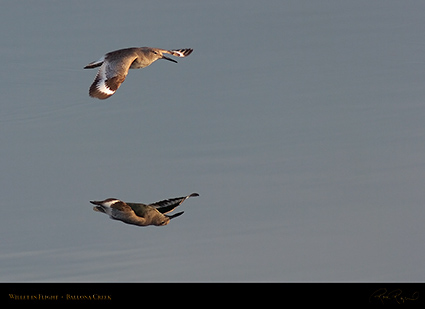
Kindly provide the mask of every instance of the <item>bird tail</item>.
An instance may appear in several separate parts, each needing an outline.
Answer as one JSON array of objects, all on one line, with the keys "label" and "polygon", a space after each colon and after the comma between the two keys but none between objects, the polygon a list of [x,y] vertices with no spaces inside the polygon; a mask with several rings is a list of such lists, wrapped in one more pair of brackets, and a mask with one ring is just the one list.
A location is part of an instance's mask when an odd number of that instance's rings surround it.
[{"label": "bird tail", "polygon": [[99,60],[95,61],[92,62],[85,66],[84,69],[90,69],[98,67],[102,65],[104,61],[104,57],[100,58]]}]

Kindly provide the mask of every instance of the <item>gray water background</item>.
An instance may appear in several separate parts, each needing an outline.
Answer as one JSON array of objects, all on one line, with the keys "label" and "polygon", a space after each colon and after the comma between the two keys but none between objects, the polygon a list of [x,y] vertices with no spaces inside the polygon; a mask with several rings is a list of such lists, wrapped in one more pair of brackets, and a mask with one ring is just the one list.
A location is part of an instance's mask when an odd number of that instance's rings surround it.
[{"label": "gray water background", "polygon": [[[423,240],[425,232],[425,101],[424,77],[425,67],[425,5],[423,1],[110,1],[3,1],[0,13],[0,210],[0,282],[16,282],[277,281],[289,282],[376,281],[423,281],[425,277]],[[170,49],[193,47],[194,53],[177,64],[162,60],[143,70],[132,70],[117,93],[105,102],[88,97],[88,89],[97,71],[81,69],[107,52],[130,46],[149,46]],[[147,203],[184,195],[197,191],[201,196],[187,200],[180,208],[186,213],[167,226],[142,228],[122,224],[92,210],[89,200],[111,197]]]}]

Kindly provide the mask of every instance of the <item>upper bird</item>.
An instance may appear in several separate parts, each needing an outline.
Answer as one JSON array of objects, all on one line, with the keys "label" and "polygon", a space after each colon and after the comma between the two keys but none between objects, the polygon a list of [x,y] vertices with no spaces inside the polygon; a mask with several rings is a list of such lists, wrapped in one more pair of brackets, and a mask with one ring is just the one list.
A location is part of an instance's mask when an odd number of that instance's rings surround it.
[{"label": "upper bird", "polygon": [[174,59],[169,58],[163,55],[168,54],[178,57],[185,57],[191,54],[193,50],[190,48],[174,50],[166,50],[157,48],[145,47],[134,47],[113,51],[108,53],[98,60],[90,63],[83,68],[88,69],[95,68],[101,66],[89,90],[89,96],[100,99],[106,99],[113,95],[124,81],[128,73],[129,69],[137,69],[146,67],[159,59],[165,59],[177,63]]},{"label": "upper bird", "polygon": [[196,193],[193,193],[187,196],[164,200],[148,205],[140,203],[126,203],[120,200],[113,198],[109,198],[102,201],[90,201],[90,203],[94,204],[93,210],[104,213],[110,216],[111,219],[119,220],[126,223],[139,226],[146,226],[150,225],[161,226],[166,225],[174,218],[180,216],[184,212],[180,212],[173,215],[165,215],[172,211],[190,197],[195,197],[200,195]]}]

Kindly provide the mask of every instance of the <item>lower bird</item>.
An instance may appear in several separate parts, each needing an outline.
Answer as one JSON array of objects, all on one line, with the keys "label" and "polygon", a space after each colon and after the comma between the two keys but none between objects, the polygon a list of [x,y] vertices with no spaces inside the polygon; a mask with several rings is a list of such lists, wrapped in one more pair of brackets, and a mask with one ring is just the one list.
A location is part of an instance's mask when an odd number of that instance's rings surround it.
[{"label": "lower bird", "polygon": [[176,60],[164,56],[164,54],[169,54],[178,57],[185,57],[191,54],[194,49],[188,48],[184,49],[170,50],[148,47],[134,47],[117,50],[107,53],[103,57],[96,61],[94,61],[85,66],[84,69],[90,69],[100,67],[94,81],[89,89],[89,96],[100,99],[106,99],[113,95],[124,81],[128,73],[129,69],[140,69],[148,66],[159,59],[165,59],[177,63]]},{"label": "lower bird", "polygon": [[172,211],[190,197],[195,197],[200,195],[197,193],[193,193],[186,196],[164,200],[148,205],[140,203],[127,203],[115,198],[109,198],[102,201],[90,201],[90,203],[94,204],[93,210],[99,212],[109,215],[111,219],[119,220],[125,223],[140,226],[147,226],[151,225],[160,226],[167,225],[171,219],[175,218],[183,214],[185,212],[180,212],[173,215],[168,215],[166,214]]}]

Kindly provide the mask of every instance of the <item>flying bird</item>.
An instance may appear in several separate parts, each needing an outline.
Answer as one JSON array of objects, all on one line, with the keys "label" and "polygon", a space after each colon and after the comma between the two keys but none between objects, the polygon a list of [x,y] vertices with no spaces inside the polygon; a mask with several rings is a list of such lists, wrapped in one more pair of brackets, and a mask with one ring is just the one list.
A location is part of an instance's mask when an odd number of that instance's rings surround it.
[{"label": "flying bird", "polygon": [[176,60],[164,56],[164,54],[169,54],[174,56],[183,58],[191,54],[193,50],[190,48],[174,50],[169,50],[147,47],[134,47],[130,48],[122,49],[107,53],[103,57],[96,61],[94,61],[85,66],[84,69],[92,69],[100,66],[99,70],[92,84],[89,89],[89,96],[100,99],[106,99],[113,95],[124,81],[128,73],[129,69],[140,69],[148,66],[159,59],[163,59],[177,63]]},{"label": "flying bird", "polygon": [[140,226],[147,226],[151,225],[160,226],[167,225],[171,219],[175,218],[183,214],[183,211],[172,215],[168,215],[166,214],[172,211],[190,197],[195,197],[200,195],[197,193],[193,193],[187,196],[164,200],[148,205],[140,203],[127,203],[115,198],[109,198],[102,201],[90,201],[90,203],[94,204],[93,210],[99,212],[109,215],[111,219],[119,220],[125,223]]}]

